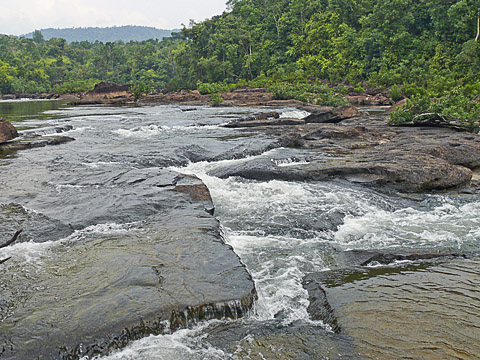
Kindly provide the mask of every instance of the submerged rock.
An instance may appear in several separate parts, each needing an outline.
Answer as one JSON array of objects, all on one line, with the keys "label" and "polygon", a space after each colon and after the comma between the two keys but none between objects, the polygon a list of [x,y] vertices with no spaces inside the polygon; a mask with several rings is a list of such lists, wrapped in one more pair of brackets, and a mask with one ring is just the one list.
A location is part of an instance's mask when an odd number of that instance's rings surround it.
[{"label": "submerged rock", "polygon": [[308,310],[312,317],[334,325],[339,332],[352,339],[362,359],[391,359],[404,357],[428,359],[449,358],[475,358],[480,351],[480,345],[477,340],[480,336],[480,303],[475,294],[480,283],[480,274],[478,270],[480,263],[478,256],[470,255],[466,258],[461,254],[384,254],[359,251],[361,252],[345,252],[351,259],[364,265],[347,267],[321,273],[307,275],[304,280],[304,287],[309,292],[310,304]]},{"label": "submerged rock", "polygon": [[0,144],[0,155],[6,155],[15,151],[43,147],[51,145],[59,145],[67,143],[75,140],[74,138],[66,136],[35,136],[33,137],[25,138],[6,143]]},{"label": "submerged rock", "polygon": [[0,117],[0,144],[4,143],[17,137],[18,137],[18,133],[15,127],[9,122]]}]

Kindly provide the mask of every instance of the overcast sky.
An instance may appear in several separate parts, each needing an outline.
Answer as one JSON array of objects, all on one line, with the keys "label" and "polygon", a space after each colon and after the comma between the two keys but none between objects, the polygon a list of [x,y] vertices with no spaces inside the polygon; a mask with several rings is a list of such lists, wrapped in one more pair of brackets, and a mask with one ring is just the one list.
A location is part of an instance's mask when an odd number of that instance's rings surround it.
[{"label": "overcast sky", "polygon": [[133,25],[150,26],[166,29],[180,28],[182,23],[188,25],[190,19],[200,21],[222,13],[226,8],[226,0],[19,0],[15,1],[9,0],[0,0],[0,34],[18,35],[27,33],[36,29],[51,28],[86,27],[102,27],[126,25]]}]

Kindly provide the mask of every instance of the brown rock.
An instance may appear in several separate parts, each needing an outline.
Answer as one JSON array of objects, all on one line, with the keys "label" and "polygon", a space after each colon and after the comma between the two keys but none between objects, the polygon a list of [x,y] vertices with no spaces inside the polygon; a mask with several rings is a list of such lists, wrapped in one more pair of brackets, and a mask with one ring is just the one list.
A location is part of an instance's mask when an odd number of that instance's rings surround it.
[{"label": "brown rock", "polygon": [[3,143],[18,137],[18,133],[16,129],[11,123],[7,121],[2,118],[0,118],[0,143]]},{"label": "brown rock", "polygon": [[343,120],[359,115],[359,111],[355,108],[351,106],[332,107],[310,105],[308,106],[302,106],[301,109],[312,113],[304,119],[306,123],[337,123]]},{"label": "brown rock", "polygon": [[101,82],[95,85],[94,89],[86,93],[89,94],[102,94],[120,92],[129,92],[131,88],[131,85],[120,85],[113,82],[107,81],[105,82]]},{"label": "brown rock", "polygon": [[394,104],[388,109],[386,110],[385,114],[390,114],[396,110],[397,109],[406,104],[407,100],[408,99],[402,99]]}]

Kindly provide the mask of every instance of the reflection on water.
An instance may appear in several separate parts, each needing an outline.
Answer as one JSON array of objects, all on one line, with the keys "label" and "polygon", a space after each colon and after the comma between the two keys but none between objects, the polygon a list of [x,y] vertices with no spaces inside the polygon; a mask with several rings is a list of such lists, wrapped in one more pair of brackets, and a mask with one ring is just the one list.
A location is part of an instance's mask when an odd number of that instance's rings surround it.
[{"label": "reflection on water", "polygon": [[56,118],[58,114],[49,112],[53,110],[57,110],[68,107],[67,102],[65,101],[37,100],[23,100],[21,101],[0,101],[0,116],[7,120],[15,122],[20,122],[31,119],[48,120]]}]

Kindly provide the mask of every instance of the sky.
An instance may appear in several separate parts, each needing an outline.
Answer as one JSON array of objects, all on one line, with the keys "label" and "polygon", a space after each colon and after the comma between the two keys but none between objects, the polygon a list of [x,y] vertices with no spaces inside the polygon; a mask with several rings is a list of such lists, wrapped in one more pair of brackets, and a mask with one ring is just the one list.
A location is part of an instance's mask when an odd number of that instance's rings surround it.
[{"label": "sky", "polygon": [[162,29],[182,28],[181,24],[189,25],[190,18],[198,22],[210,17],[221,14],[226,8],[226,0],[77,0],[21,0],[17,1],[7,0],[0,0],[0,34],[19,35],[25,34],[37,29],[52,28],[91,27],[103,27],[129,25],[151,26]]}]

